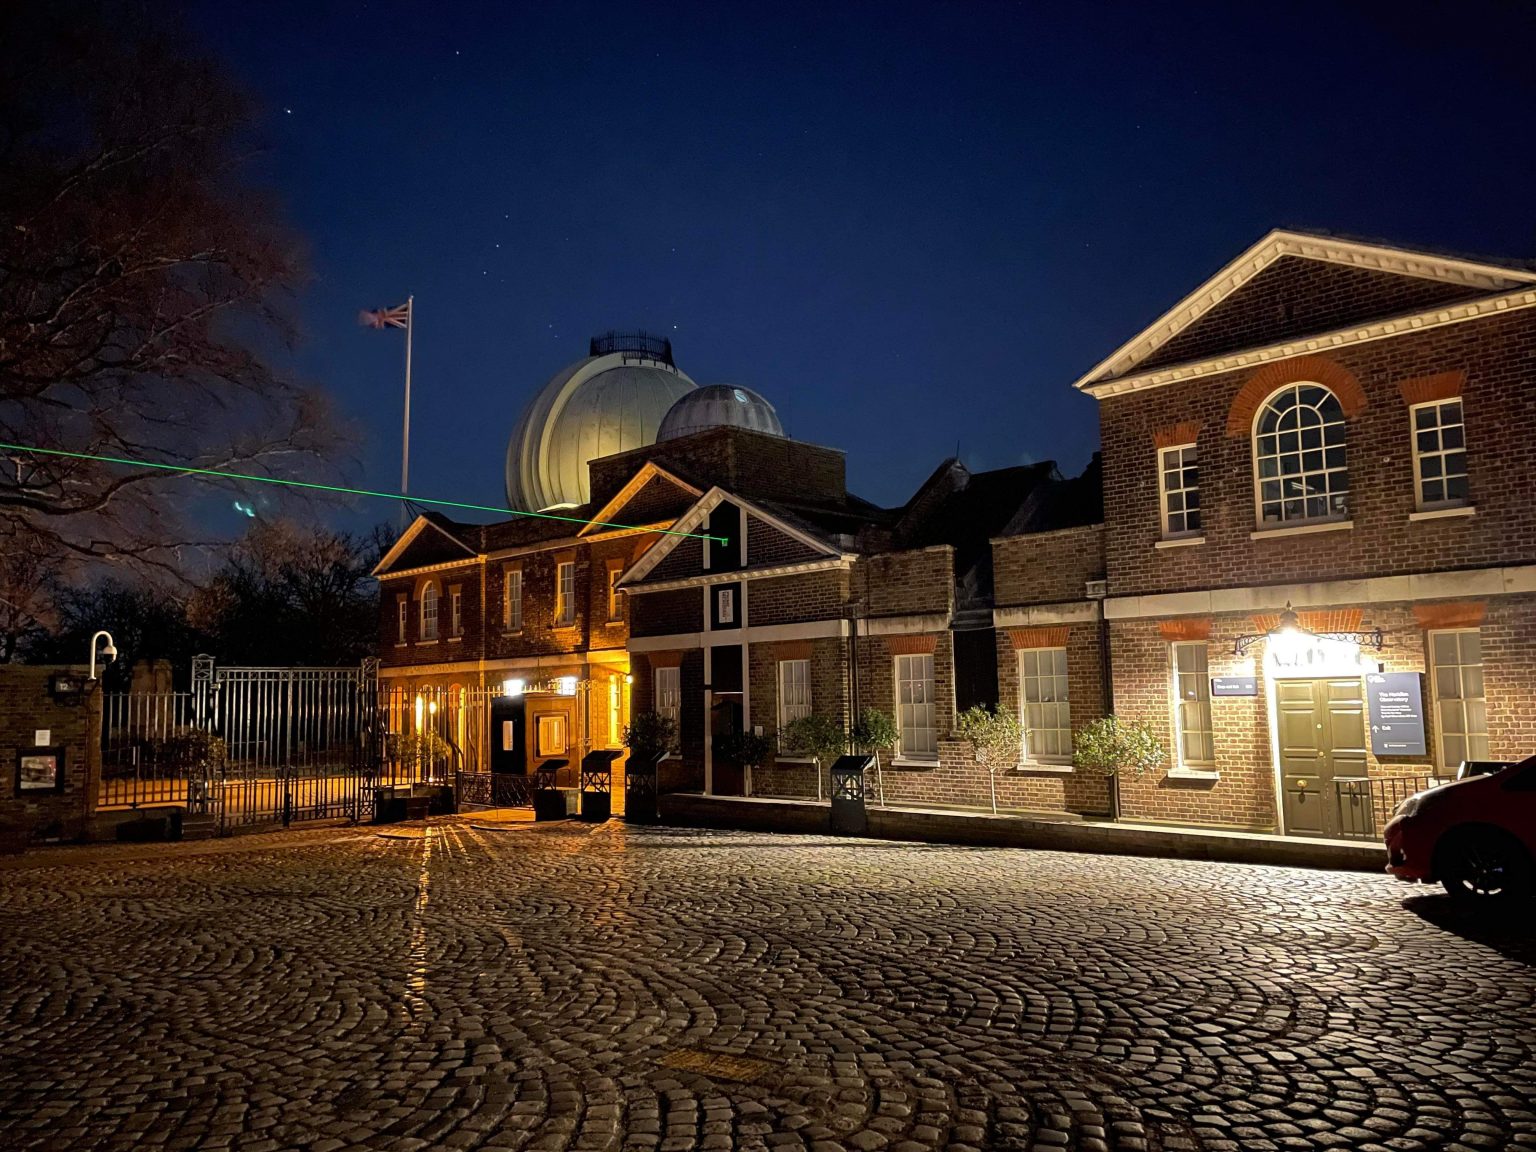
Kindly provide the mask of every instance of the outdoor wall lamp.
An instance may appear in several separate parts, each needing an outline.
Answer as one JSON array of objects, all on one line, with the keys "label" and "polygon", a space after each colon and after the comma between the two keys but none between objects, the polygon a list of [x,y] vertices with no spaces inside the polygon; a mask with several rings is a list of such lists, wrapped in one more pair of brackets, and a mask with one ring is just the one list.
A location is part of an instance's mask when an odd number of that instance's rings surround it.
[{"label": "outdoor wall lamp", "polygon": [[105,663],[114,661],[118,653],[110,633],[105,630],[99,630],[92,635],[90,643],[89,670],[89,679],[94,681],[97,677],[96,667],[98,651],[97,641],[104,637],[106,642],[100,650],[100,655]]},{"label": "outdoor wall lamp", "polygon": [[1380,628],[1367,631],[1348,631],[1315,633],[1302,627],[1298,615],[1288,600],[1275,628],[1269,632],[1260,634],[1247,634],[1237,637],[1234,644],[1234,655],[1242,657],[1256,644],[1267,639],[1284,639],[1294,642],[1304,639],[1324,639],[1354,643],[1361,647],[1370,647],[1379,651],[1384,647],[1384,635]]}]

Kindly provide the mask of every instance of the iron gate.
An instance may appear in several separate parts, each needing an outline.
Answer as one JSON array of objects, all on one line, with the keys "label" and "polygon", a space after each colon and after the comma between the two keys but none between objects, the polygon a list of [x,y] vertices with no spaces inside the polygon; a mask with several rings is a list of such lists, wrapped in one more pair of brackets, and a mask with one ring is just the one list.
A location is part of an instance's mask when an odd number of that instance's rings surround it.
[{"label": "iron gate", "polygon": [[372,819],[380,759],[376,660],[366,660],[358,668],[218,668],[211,656],[194,659],[192,702],[197,728],[218,737],[223,747],[188,767],[187,808],[190,815],[211,815],[221,832],[247,826],[329,818]]}]

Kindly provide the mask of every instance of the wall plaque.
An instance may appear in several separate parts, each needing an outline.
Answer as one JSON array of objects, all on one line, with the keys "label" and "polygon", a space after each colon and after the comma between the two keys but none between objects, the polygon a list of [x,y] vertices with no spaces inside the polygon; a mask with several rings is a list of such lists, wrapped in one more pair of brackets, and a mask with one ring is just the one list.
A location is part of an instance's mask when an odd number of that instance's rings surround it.
[{"label": "wall plaque", "polygon": [[1378,755],[1421,756],[1426,754],[1426,750],[1420,674],[1416,672],[1397,672],[1393,673],[1368,673],[1365,678],[1372,753]]},{"label": "wall plaque", "polygon": [[1210,682],[1210,692],[1213,697],[1249,697],[1258,696],[1257,676],[1213,676]]}]

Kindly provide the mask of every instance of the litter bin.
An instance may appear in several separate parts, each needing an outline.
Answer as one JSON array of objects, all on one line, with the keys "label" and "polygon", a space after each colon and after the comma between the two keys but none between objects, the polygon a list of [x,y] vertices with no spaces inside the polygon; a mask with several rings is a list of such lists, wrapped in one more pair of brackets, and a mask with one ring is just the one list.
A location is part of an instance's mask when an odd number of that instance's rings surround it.
[{"label": "litter bin", "polygon": [[638,756],[632,753],[626,766],[625,783],[625,823],[653,825],[659,823],[659,765],[668,753],[662,753]]},{"label": "litter bin", "polygon": [[557,774],[570,764],[567,759],[551,759],[541,762],[536,771],[534,801],[535,821],[562,820],[568,815],[564,795],[556,788]]},{"label": "litter bin", "polygon": [[853,835],[864,835],[868,826],[865,798],[865,771],[873,761],[873,755],[845,755],[834,761],[831,770],[831,800],[830,823],[832,832]]},{"label": "litter bin", "polygon": [[611,817],[612,765],[624,754],[619,750],[595,750],[587,754],[582,761],[580,777],[580,819],[589,822],[604,822]]}]

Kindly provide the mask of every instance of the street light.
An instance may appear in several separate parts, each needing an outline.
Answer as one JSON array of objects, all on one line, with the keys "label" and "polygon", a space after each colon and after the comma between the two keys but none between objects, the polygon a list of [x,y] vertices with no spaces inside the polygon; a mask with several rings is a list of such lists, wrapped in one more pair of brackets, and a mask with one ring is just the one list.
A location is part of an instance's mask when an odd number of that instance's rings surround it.
[{"label": "street light", "polygon": [[90,642],[89,673],[89,680],[96,680],[97,641],[104,637],[107,641],[99,653],[105,662],[114,661],[118,653],[110,633],[105,630],[99,630],[93,634]]}]

